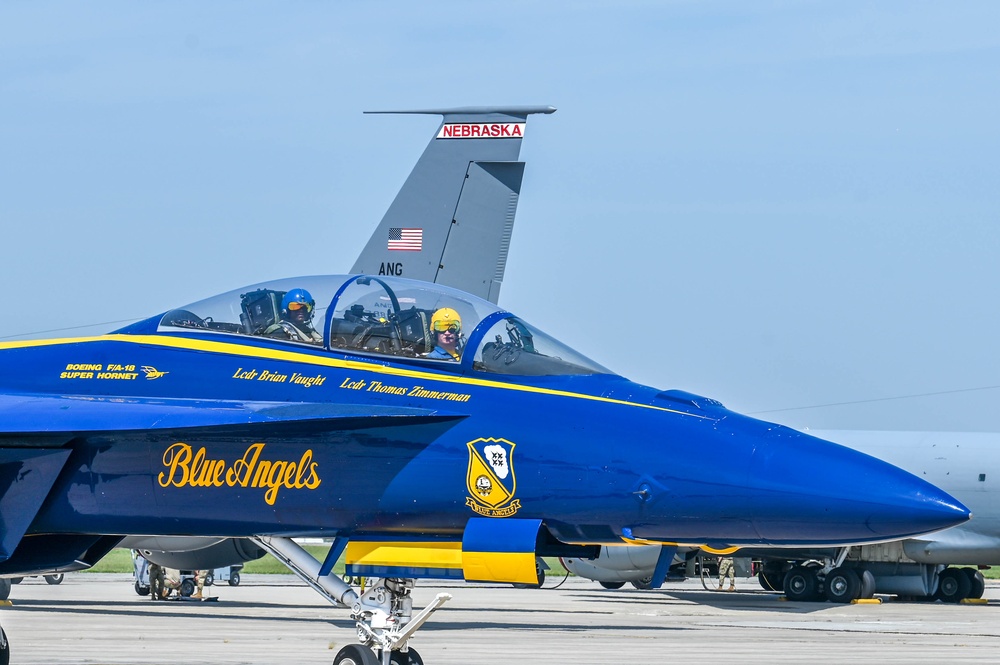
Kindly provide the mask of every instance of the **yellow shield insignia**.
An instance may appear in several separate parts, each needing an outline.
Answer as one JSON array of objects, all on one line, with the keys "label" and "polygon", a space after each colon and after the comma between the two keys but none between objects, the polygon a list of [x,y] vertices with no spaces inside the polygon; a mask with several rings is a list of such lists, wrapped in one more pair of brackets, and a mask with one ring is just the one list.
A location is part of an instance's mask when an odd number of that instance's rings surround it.
[{"label": "yellow shield insignia", "polygon": [[478,514],[493,517],[506,517],[515,514],[520,507],[520,501],[513,499],[516,489],[516,483],[512,455],[515,444],[500,438],[482,438],[468,442],[469,460],[467,475],[467,488],[469,495],[465,503]]}]

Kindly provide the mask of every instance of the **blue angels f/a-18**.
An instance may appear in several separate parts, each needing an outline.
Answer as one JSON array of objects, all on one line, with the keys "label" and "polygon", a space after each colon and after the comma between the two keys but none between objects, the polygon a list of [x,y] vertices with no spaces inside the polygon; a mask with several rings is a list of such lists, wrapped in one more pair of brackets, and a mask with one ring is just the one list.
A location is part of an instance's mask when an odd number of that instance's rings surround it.
[{"label": "blue angels f/a-18", "polygon": [[[595,556],[599,545],[661,541],[714,546],[852,544],[896,539],[945,528],[968,519],[966,507],[928,483],[881,461],[790,429],[737,414],[708,398],[635,384],[585,357],[496,303],[487,278],[478,296],[446,286],[383,274],[296,277],[248,286],[177,308],[100,337],[0,343],[0,577],[90,566],[128,534],[251,538],[302,571],[312,584],[351,609],[361,643],[343,648],[334,663],[422,663],[408,641],[446,595],[414,615],[410,593],[416,578],[449,578],[473,581],[536,582],[536,556]],[[519,140],[529,108],[445,110],[436,142]],[[420,221],[388,229],[383,243],[394,252],[423,251]],[[300,536],[334,536],[334,545],[323,563],[303,561],[289,539]],[[342,553],[350,573],[378,579],[360,593],[330,572]],[[595,305],[592,329],[601,330],[600,307]],[[496,168],[482,182],[509,176]]]}]

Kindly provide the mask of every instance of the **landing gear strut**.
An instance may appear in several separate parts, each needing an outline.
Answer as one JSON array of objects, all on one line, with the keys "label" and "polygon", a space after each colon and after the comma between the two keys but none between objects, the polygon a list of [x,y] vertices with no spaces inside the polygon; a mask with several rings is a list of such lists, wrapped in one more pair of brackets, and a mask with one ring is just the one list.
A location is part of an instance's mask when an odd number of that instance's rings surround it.
[{"label": "landing gear strut", "polygon": [[434,611],[453,596],[447,593],[439,593],[431,603],[414,616],[412,612],[412,590],[416,580],[399,578],[368,578],[371,585],[361,596],[346,582],[333,573],[322,575],[321,563],[291,539],[261,536],[253,538],[255,542],[286,565],[306,583],[336,605],[350,607],[361,645],[348,645],[339,651],[333,665],[423,665],[423,661],[413,649],[408,648],[408,641]]},{"label": "landing gear strut", "polygon": [[356,621],[358,638],[372,659],[368,661],[358,659],[358,651],[349,647],[343,648],[334,661],[334,665],[424,665],[416,651],[408,648],[408,641],[415,631],[445,602],[451,598],[450,594],[444,593],[438,594],[433,601],[416,615],[412,617],[412,601],[411,592],[415,580],[398,578],[375,579],[373,586],[355,601],[352,607],[352,618]]}]

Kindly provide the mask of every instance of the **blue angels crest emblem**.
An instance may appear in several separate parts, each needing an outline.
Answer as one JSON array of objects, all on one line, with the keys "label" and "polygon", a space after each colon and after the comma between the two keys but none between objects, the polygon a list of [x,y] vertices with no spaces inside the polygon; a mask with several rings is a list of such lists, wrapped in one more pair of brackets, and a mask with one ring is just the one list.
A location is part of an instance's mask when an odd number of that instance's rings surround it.
[{"label": "blue angels crest emblem", "polygon": [[516,491],[516,480],[513,463],[513,452],[515,444],[501,438],[481,438],[468,442],[469,460],[467,475],[467,489],[469,493],[465,504],[478,514],[489,517],[508,517],[514,515],[520,508],[520,501],[514,498]]}]

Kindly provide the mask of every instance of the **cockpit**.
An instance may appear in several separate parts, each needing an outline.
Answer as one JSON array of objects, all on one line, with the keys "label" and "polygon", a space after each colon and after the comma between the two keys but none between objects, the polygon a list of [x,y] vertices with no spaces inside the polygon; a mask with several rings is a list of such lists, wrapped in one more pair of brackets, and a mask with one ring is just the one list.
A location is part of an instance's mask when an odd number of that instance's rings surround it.
[{"label": "cockpit", "polygon": [[447,287],[397,278],[366,276],[314,276],[274,281],[228,292],[166,313],[159,322],[158,331],[175,333],[184,330],[242,336],[264,337],[292,344],[358,355],[425,361],[440,367],[454,366],[492,373],[524,376],[606,374],[611,372],[492,303]]}]

